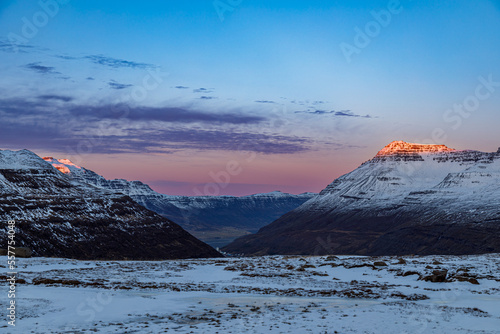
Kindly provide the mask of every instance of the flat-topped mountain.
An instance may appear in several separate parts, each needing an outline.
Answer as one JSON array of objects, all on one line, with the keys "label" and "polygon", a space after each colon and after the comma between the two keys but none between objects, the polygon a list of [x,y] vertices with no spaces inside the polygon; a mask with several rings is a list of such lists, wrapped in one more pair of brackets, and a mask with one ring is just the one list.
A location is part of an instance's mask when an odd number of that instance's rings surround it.
[{"label": "flat-topped mountain", "polygon": [[375,158],[385,157],[390,156],[394,157],[408,155],[422,154],[433,153],[456,151],[444,145],[426,144],[421,144],[407,143],[403,141],[393,141],[378,152]]},{"label": "flat-topped mountain", "polygon": [[260,230],[255,234],[239,238],[222,250],[229,252],[252,255],[275,254],[348,254],[371,255],[434,254],[466,254],[500,252],[500,152],[488,153],[469,150],[455,150],[442,145],[412,144],[399,141],[391,143],[355,170],[336,179],[315,197]]},{"label": "flat-topped mountain", "polygon": [[64,168],[57,170],[49,163],[28,150],[16,151],[0,150],[0,239],[0,243],[7,246],[7,221],[15,220],[16,232],[15,239],[17,248],[23,246],[32,249],[35,256],[64,257],[83,259],[141,259],[154,260],[178,258],[218,257],[222,256],[211,247],[195,238],[176,224],[136,203],[129,197],[121,193],[116,193],[85,183],[77,182],[64,173]]}]

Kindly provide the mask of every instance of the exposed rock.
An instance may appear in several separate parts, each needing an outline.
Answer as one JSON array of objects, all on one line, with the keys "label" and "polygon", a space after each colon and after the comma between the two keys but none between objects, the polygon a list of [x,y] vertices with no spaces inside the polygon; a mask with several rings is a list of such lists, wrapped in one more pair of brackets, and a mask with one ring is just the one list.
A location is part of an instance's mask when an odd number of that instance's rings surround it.
[{"label": "exposed rock", "polygon": [[77,280],[64,280],[56,279],[40,278],[36,278],[31,282],[35,285],[38,285],[42,284],[47,285],[57,285],[57,284],[73,286],[77,286],[82,284],[83,283]]},{"label": "exposed rock", "polygon": [[359,268],[364,267],[368,267],[373,269],[377,269],[376,268],[373,264],[365,263],[361,263],[363,264],[354,264],[352,265],[344,264],[344,266],[346,269]]},{"label": "exposed rock", "polygon": [[382,266],[387,266],[387,263],[386,263],[382,261],[375,261],[373,265],[377,267]]},{"label": "exposed rock", "polygon": [[445,270],[434,270],[432,274],[432,275],[425,276],[421,278],[421,279],[425,281],[436,282],[447,282],[447,276],[448,270],[444,269]]},{"label": "exposed rock", "polygon": [[[449,148],[444,145],[426,144],[419,144],[409,143],[402,141],[393,141],[377,153],[374,159],[384,159],[387,157],[394,159],[402,159],[410,157],[414,157],[418,161],[419,154],[426,153],[432,153],[445,152],[456,151],[453,149]],[[412,159],[404,159],[408,161]]]},{"label": "exposed rock", "polygon": [[454,276],[453,278],[457,280],[457,281],[464,282],[464,281],[469,282],[472,284],[480,285],[478,284],[480,284],[476,278],[463,276]]},{"label": "exposed rock", "polygon": [[468,270],[464,270],[460,268],[458,269],[457,269],[456,273],[450,277],[450,280],[454,280],[462,282],[469,282],[472,284],[480,285],[477,279],[477,275],[468,273]]}]

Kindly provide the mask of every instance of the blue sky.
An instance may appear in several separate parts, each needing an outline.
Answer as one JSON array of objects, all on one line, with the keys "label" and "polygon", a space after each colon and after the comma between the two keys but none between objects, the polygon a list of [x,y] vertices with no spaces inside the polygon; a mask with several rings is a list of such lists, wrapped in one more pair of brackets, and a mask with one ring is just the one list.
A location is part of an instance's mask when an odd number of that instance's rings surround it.
[{"label": "blue sky", "polygon": [[[334,178],[354,168],[392,140],[429,141],[436,129],[440,129],[439,143],[461,149],[496,150],[500,144],[497,126],[500,120],[500,87],[496,87],[470,112],[459,114],[449,110],[467,100],[485,80],[500,83],[500,1],[252,1],[248,0],[194,1],[45,1],[3,1],[0,5],[0,90],[1,147],[15,149],[28,148],[40,154],[70,157],[106,176],[141,180],[158,185],[157,189],[167,193],[191,194],[194,187],[211,182],[210,172],[224,170],[227,161],[238,160],[242,152],[255,152],[258,156],[220,192],[238,194],[279,189],[295,192],[319,190]],[[346,58],[341,45],[355,46],[359,30],[369,35],[356,53]],[[131,157],[146,164],[130,163]],[[376,15],[386,20],[377,24]]]}]

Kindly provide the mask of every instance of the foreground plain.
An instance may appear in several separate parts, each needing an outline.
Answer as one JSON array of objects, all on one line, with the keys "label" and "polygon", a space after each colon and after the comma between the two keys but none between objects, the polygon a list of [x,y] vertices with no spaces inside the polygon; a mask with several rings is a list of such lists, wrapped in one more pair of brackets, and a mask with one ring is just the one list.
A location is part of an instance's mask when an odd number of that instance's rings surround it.
[{"label": "foreground plain", "polygon": [[[408,256],[404,257],[296,256],[269,256],[265,257],[180,260],[153,262],[123,261],[81,261],[52,258],[19,259],[17,293],[17,319],[15,328],[8,326],[6,320],[0,324],[1,333],[282,333],[500,333],[500,256],[496,254],[473,256]],[[8,300],[6,290],[0,301],[1,310],[6,310]],[[6,272],[7,257],[1,256],[2,271]]]}]

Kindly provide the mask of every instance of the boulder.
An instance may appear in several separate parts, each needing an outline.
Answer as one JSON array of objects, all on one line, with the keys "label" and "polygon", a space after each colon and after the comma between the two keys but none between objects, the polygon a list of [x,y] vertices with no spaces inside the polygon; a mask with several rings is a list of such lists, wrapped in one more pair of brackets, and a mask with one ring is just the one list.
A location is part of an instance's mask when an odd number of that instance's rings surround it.
[{"label": "boulder", "polygon": [[375,261],[373,265],[377,267],[383,266],[387,266],[387,263],[386,263],[382,261]]},{"label": "boulder", "polygon": [[477,275],[468,273],[469,272],[459,272],[457,269],[457,273],[451,277],[450,278],[450,279],[459,281],[460,282],[468,282],[472,284],[476,284],[476,285],[480,284],[477,279]]},{"label": "boulder", "polygon": [[431,275],[426,276],[421,279],[425,281],[436,282],[448,282],[447,277],[448,270],[446,269],[442,269],[444,270],[434,270]]},{"label": "boulder", "polygon": [[478,285],[480,284],[476,278],[463,276],[455,276],[454,278],[459,281],[462,282],[468,282],[472,284]]}]

